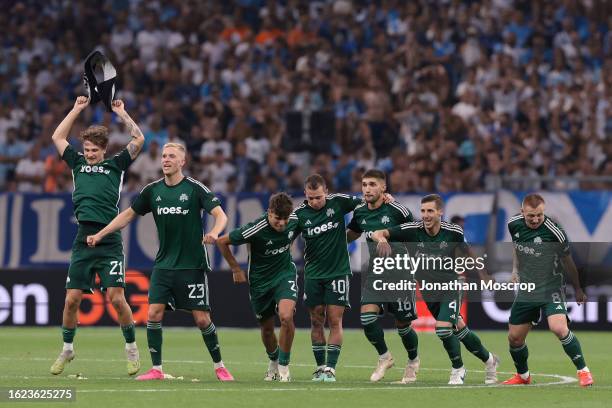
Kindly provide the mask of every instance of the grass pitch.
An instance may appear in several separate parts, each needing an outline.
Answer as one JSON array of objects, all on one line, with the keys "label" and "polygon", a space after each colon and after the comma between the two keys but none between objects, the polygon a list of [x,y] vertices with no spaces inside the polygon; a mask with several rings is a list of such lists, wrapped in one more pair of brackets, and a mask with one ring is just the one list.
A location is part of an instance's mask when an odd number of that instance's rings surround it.
[{"label": "grass pitch", "polygon": [[[457,388],[446,385],[450,370],[447,355],[435,334],[419,333],[419,347],[421,367],[417,383],[410,385],[390,384],[400,378],[407,357],[396,332],[386,331],[386,339],[397,364],[380,383],[372,384],[368,380],[378,356],[361,331],[346,330],[335,383],[312,383],[310,379],[314,364],[308,331],[298,330],[294,343],[291,365],[292,383],[268,383],[261,380],[268,363],[257,330],[218,329],[224,362],[236,379],[236,383],[220,383],[215,379],[210,358],[197,329],[164,329],[163,349],[164,371],[180,379],[139,383],[126,375],[122,336],[119,328],[79,328],[75,340],[76,358],[59,377],[50,375],[49,368],[61,349],[61,332],[59,328],[5,328],[0,329],[0,387],[76,387],[76,403],[50,403],[54,406],[113,407],[237,407],[375,407],[415,406],[436,408],[465,406],[470,407],[603,407],[612,405],[612,333],[576,332],[596,383],[593,388],[583,389],[577,385],[574,367],[564,353],[559,341],[550,332],[534,331],[528,337],[530,364],[534,385],[510,387],[484,385],[483,364],[462,347],[462,355],[468,371],[465,385]],[[504,332],[479,332],[484,345],[501,357],[500,380],[504,380],[514,372]],[[138,329],[137,336],[144,372],[150,368],[145,329]],[[48,403],[0,403],[0,406],[39,407]]]}]

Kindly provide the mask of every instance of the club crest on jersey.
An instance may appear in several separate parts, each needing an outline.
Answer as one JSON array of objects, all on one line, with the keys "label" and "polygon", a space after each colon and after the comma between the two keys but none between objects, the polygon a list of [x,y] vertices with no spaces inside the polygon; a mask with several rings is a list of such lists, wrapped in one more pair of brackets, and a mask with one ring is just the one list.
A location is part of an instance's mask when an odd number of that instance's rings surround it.
[{"label": "club crest on jersey", "polygon": [[182,193],[179,198],[179,201],[183,202],[188,200],[189,198],[187,194],[183,193]]},{"label": "club crest on jersey", "polygon": [[289,231],[287,236],[290,241],[293,238],[294,234],[294,232],[293,231]]},{"label": "club crest on jersey", "polygon": [[542,242],[542,241],[541,237],[537,236],[539,237],[535,237],[533,241],[533,242],[537,244],[541,244]]},{"label": "club crest on jersey", "polygon": [[440,249],[443,249],[448,247],[448,244],[444,241],[443,240],[440,244]]},{"label": "club crest on jersey", "polygon": [[390,220],[388,216],[384,216],[381,218],[381,222],[384,224],[386,224],[390,222]]},{"label": "club crest on jersey", "polygon": [[335,213],[335,211],[331,208],[329,209],[327,209],[326,214],[328,217],[332,217]]}]

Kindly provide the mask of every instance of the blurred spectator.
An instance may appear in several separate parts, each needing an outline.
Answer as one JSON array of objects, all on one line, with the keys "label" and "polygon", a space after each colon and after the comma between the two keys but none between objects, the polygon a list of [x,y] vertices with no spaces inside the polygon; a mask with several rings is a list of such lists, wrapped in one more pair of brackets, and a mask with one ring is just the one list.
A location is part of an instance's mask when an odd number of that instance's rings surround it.
[{"label": "blurred spectator", "polygon": [[159,154],[160,148],[157,141],[153,140],[149,145],[148,150],[139,154],[139,155],[129,169],[129,179],[137,181],[139,185],[143,186],[161,178],[161,155]]}]

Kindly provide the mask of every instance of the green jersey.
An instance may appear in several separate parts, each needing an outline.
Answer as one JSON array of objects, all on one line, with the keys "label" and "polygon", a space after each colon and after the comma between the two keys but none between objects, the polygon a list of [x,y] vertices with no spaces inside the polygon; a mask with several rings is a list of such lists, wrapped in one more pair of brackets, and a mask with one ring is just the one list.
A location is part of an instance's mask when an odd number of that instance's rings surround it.
[{"label": "green jersey", "polygon": [[296,214],[291,214],[286,229],[281,232],[276,231],[269,223],[268,214],[264,213],[261,217],[252,222],[230,232],[229,237],[231,245],[248,244],[249,255],[248,262],[248,278],[251,289],[265,291],[276,286],[280,280],[288,278],[295,278],[296,268],[292,261],[290,247],[297,235],[295,231],[298,223]]},{"label": "green jersey", "polygon": [[309,206],[306,201],[295,210],[298,220],[298,230],[302,235],[305,242],[304,256],[305,260],[304,274],[306,279],[331,279],[351,274],[347,245],[345,215],[352,211],[363,202],[360,198],[343,194],[331,194],[326,197],[326,204],[320,210],[316,210]]},{"label": "green jersey", "polygon": [[545,216],[545,220],[536,230],[527,226],[523,215],[519,215],[509,218],[508,227],[513,242],[518,264],[518,271],[521,283],[536,283],[536,291],[547,289],[558,289],[564,285],[564,278],[563,269],[559,258],[570,254],[568,239],[563,229],[549,218]]},{"label": "green jersey", "polygon": [[[388,229],[389,233],[389,241],[402,242],[406,242],[413,258],[423,255],[431,260],[425,268],[421,268],[416,271],[417,279],[434,280],[439,279],[445,281],[458,277],[452,266],[458,250],[464,250],[466,245],[462,228],[459,225],[442,221],[438,233],[432,236],[427,233],[423,221],[402,224]],[[434,262],[435,258],[440,258],[444,262]]]},{"label": "green jersey", "polygon": [[409,209],[396,202],[384,203],[379,207],[375,209],[369,209],[367,203],[363,203],[357,206],[354,210],[352,219],[347,228],[358,233],[366,232],[366,238],[367,242],[372,242],[371,235],[373,231],[384,229],[401,224],[413,221],[413,217]]},{"label": "green jersey", "polygon": [[159,242],[159,248],[155,261],[155,268],[176,270],[181,269],[203,269],[210,270],[206,249],[202,242],[203,234],[202,215],[201,211],[204,210],[209,213],[220,204],[219,200],[208,188],[198,181],[190,177],[184,177],[179,183],[173,186],[167,186],[163,178],[145,186],[132,204],[132,208],[137,214],[142,215],[152,212],[157,229]]},{"label": "green jersey", "polygon": [[72,171],[74,190],[72,196],[75,216],[78,222],[94,222],[106,225],[119,213],[118,203],[123,181],[123,175],[133,161],[126,148],[111,158],[94,165],[89,165],[82,153],[76,151],[69,144],[64,151],[62,158]]}]

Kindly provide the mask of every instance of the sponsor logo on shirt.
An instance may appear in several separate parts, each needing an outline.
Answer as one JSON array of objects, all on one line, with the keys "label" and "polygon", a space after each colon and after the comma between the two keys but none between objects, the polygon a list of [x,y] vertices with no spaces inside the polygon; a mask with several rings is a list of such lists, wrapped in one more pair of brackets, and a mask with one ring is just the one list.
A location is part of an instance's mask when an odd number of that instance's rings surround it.
[{"label": "sponsor logo on shirt", "polygon": [[81,173],[92,173],[105,174],[109,174],[111,170],[105,170],[103,166],[93,165],[95,166],[87,165],[81,165],[80,172]]},{"label": "sponsor logo on shirt", "polygon": [[326,232],[330,230],[338,228],[339,224],[339,222],[334,222],[330,221],[328,222],[323,224],[319,226],[313,228],[309,228],[306,230],[308,235],[317,235],[323,232]]},{"label": "sponsor logo on shirt", "polygon": [[183,208],[179,206],[175,207],[159,207],[158,205],[157,210],[157,214],[160,215],[176,214],[177,215],[184,215],[188,214],[189,210],[190,209],[183,209]]},{"label": "sponsor logo on shirt", "polygon": [[288,244],[280,248],[272,249],[267,249],[264,254],[267,255],[275,255],[280,254],[288,250],[290,246],[290,244]]},{"label": "sponsor logo on shirt", "polygon": [[161,197],[158,195],[156,199],[156,202],[158,202],[162,201]]}]

